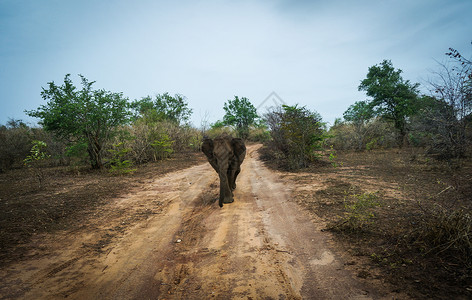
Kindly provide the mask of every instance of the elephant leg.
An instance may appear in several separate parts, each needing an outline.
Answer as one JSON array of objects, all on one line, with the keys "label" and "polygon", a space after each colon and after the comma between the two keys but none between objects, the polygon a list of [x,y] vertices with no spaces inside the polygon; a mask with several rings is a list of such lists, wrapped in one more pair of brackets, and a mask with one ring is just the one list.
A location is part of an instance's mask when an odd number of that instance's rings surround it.
[{"label": "elephant leg", "polygon": [[237,167],[234,177],[233,182],[233,186],[234,188],[232,189],[236,189],[236,181],[237,177],[239,174],[241,170],[240,167],[239,163],[237,166]]}]

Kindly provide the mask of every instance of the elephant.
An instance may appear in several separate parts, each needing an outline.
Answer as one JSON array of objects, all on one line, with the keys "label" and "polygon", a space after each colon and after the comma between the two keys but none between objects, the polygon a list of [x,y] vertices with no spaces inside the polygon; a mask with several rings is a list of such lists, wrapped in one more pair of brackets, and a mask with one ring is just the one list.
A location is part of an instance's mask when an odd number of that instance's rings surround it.
[{"label": "elephant", "polygon": [[223,208],[223,203],[231,203],[234,201],[232,192],[236,187],[236,179],[241,170],[240,166],[244,159],[246,154],[246,147],[244,141],[240,138],[236,138],[226,135],[212,139],[205,137],[202,144],[202,151],[206,156],[210,164],[219,175],[220,183],[219,206]]}]

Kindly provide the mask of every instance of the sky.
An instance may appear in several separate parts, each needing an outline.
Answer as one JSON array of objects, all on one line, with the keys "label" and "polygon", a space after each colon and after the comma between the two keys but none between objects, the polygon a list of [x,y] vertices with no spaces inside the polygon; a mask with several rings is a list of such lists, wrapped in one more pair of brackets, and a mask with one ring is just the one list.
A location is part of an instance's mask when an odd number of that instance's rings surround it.
[{"label": "sky", "polygon": [[403,78],[421,84],[425,92],[427,78],[440,62],[445,61],[449,46],[455,48],[467,57],[472,56],[472,0],[466,0],[328,0],[296,1],[282,0],[224,1],[78,0],[0,0],[0,124],[5,124],[10,119],[20,119],[34,126],[39,120],[26,116],[24,110],[33,110],[46,103],[41,97],[42,88],[52,81],[59,85],[63,83],[64,76],[70,73],[76,86],[80,87],[79,73],[95,83],[94,88],[122,93],[132,101],[150,95],[165,93],[184,95],[193,111],[191,122],[196,127],[222,119],[224,102],[236,96],[248,98],[262,115],[267,108],[276,104],[299,105],[318,112],[330,125],[354,102],[367,99],[365,93],[358,91],[359,82],[365,78],[369,67],[380,63],[385,59],[391,60],[395,68],[403,70]]}]

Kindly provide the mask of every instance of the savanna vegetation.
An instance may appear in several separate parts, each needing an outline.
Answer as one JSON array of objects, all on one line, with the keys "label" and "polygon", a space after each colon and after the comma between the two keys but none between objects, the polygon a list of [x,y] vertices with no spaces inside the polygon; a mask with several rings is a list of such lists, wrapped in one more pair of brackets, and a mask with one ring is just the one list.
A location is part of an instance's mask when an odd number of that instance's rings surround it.
[{"label": "savanna vegetation", "polygon": [[[449,295],[472,295],[472,162],[471,158],[472,124],[472,62],[454,49],[449,49],[447,62],[439,64],[424,87],[403,78],[401,70],[394,67],[392,61],[385,60],[367,69],[366,78],[360,80],[358,89],[366,93],[367,99],[354,102],[329,129],[317,111],[300,105],[283,105],[261,116],[247,97],[234,96],[223,104],[225,114],[221,120],[202,128],[196,128],[189,123],[192,112],[184,95],[158,94],[131,101],[121,93],[94,89],[94,83],[82,76],[78,88],[67,74],[62,84],[48,83],[41,94],[46,104],[25,113],[40,120],[38,127],[30,127],[21,120],[12,119],[0,127],[1,245],[1,259],[5,262],[34,234],[66,226],[68,217],[78,218],[120,192],[125,184],[153,174],[184,167],[204,160],[199,150],[204,136],[214,137],[223,134],[235,135],[251,142],[265,143],[260,155],[268,166],[297,174],[295,183],[322,184],[323,188],[310,195],[300,191],[294,197],[300,204],[326,221],[326,229],[338,236],[352,255],[367,257],[389,281],[406,288],[413,297],[441,297]],[[364,269],[358,272],[360,277],[374,276],[372,271]],[[79,182],[80,187],[61,192],[56,191]]]}]

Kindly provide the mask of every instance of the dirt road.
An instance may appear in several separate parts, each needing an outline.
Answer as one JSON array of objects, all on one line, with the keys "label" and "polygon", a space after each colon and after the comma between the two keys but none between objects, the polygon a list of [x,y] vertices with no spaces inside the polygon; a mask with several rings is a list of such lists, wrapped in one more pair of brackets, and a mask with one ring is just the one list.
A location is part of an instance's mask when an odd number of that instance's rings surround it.
[{"label": "dirt road", "polygon": [[[75,232],[64,232],[35,238],[36,247],[26,260],[12,265],[0,272],[0,294],[2,298],[53,299],[209,299],[392,299],[391,295],[384,293],[381,288],[359,278],[349,271],[333,246],[329,233],[321,232],[321,225],[290,200],[291,187],[276,174],[263,166],[257,157],[258,145],[250,147],[234,192],[235,202],[219,208],[216,202],[218,187],[217,175],[208,163],[169,174],[164,177],[144,182],[142,187],[112,202]],[[119,216],[115,212],[124,208],[127,213]]]}]

